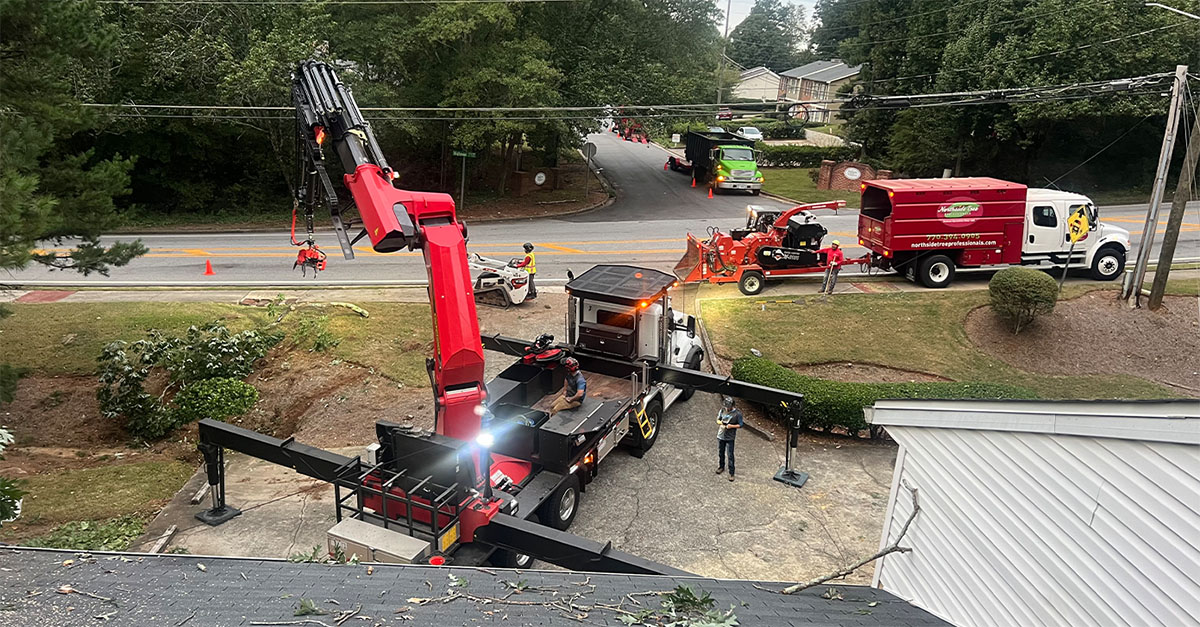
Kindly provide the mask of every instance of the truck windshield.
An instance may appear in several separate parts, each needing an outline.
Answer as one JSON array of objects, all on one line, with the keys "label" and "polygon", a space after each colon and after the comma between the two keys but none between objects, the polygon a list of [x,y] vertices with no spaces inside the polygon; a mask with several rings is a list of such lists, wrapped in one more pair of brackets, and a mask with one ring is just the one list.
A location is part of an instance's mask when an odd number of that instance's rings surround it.
[{"label": "truck windshield", "polygon": [[722,157],[724,160],[737,161],[754,161],[754,154],[753,150],[746,148],[726,148],[722,150]]}]

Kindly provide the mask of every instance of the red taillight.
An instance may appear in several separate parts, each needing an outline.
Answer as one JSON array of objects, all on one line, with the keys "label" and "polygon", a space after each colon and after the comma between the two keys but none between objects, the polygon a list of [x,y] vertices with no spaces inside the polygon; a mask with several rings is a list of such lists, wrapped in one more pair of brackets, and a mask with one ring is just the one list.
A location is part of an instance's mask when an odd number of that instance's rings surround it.
[{"label": "red taillight", "polygon": [[314,127],[315,140],[319,145],[323,145],[326,135],[324,128],[320,126]]},{"label": "red taillight", "polygon": [[439,566],[443,566],[446,562],[445,557],[438,555],[433,555],[429,560],[430,565]]}]

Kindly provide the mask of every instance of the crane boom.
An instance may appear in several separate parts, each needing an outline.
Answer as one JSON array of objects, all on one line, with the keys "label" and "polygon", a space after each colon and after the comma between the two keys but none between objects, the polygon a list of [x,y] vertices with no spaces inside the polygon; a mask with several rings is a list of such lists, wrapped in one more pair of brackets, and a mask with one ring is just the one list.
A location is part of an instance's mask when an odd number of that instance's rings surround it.
[{"label": "crane boom", "polygon": [[[311,60],[300,63],[294,73],[292,90],[302,154],[298,197],[311,224],[312,209],[321,204],[328,206],[345,258],[352,259],[356,241],[367,236],[374,252],[383,253],[421,249],[428,274],[428,292],[434,330],[433,357],[426,361],[435,397],[435,428],[438,433],[463,440],[472,440],[480,429],[480,410],[486,394],[483,376],[484,359],[466,249],[466,226],[456,218],[455,203],[449,194],[401,190],[392,184],[397,175],[388,164],[368,122],[364,118],[349,88],[340,82],[327,64]],[[348,238],[335,190],[325,168],[324,145],[330,141],[344,172],[343,182],[357,207],[362,230],[353,240]]]}]

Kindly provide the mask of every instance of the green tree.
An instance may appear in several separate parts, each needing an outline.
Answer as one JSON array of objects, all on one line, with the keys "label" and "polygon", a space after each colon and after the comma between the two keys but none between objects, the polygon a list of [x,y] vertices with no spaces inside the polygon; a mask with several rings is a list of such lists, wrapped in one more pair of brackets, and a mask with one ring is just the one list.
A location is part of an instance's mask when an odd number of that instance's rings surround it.
[{"label": "green tree", "polygon": [[746,68],[764,66],[776,72],[780,72],[796,67],[803,58],[802,43],[805,36],[804,15],[802,7],[777,0],[756,0],[748,15],[730,34],[729,57]]},{"label": "green tree", "polygon": [[[129,173],[135,162],[118,154],[102,157],[89,147],[97,132],[95,116],[80,105],[80,97],[97,88],[102,79],[94,69],[109,66],[117,32],[102,22],[95,2],[42,2],[38,0],[0,0],[0,86],[0,210],[0,269],[21,269],[32,261],[55,268],[107,274],[109,267],[123,265],[146,250],[138,242],[101,245],[99,235],[120,222],[119,199],[129,194]],[[38,250],[44,240],[59,246],[70,243],[66,250]]]}]

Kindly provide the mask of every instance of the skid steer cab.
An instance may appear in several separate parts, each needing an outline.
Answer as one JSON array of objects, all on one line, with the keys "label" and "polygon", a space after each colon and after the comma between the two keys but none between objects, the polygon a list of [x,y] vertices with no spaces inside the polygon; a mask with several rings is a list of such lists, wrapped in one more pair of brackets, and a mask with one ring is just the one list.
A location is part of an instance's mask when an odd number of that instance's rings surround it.
[{"label": "skid steer cab", "polygon": [[516,266],[520,259],[511,259],[507,262],[484,257],[475,252],[468,255],[468,264],[471,271],[474,294],[477,303],[507,308],[514,305],[520,305],[527,299],[529,286],[529,273],[525,270]]}]

